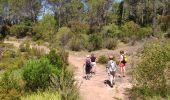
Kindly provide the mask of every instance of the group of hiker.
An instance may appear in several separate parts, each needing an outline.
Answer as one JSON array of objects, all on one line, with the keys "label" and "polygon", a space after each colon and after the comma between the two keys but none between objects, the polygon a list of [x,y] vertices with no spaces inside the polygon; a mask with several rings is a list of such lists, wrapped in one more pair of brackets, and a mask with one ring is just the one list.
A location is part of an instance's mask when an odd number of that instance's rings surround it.
[{"label": "group of hiker", "polygon": [[[126,53],[122,50],[120,52],[120,59],[118,65],[117,65],[116,60],[115,62],[113,58],[115,57],[113,55],[109,55],[109,59],[107,64],[106,67],[106,71],[109,77],[110,83],[112,88],[115,83],[115,75],[118,67],[116,66],[119,66],[120,68],[120,70],[122,77],[125,77],[125,68],[127,61],[127,57]],[[90,80],[90,79],[94,73],[95,76],[96,70],[96,56],[93,54],[90,55],[92,56],[88,55],[87,54],[86,58],[83,69],[84,69],[85,77],[85,79]],[[121,77],[120,74],[119,77]]]}]

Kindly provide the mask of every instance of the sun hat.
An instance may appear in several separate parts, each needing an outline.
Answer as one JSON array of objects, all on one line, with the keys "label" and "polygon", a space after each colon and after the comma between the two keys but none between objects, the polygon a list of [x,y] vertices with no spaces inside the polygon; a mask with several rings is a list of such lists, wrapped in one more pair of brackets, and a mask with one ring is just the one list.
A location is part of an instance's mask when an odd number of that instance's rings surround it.
[{"label": "sun hat", "polygon": [[85,56],[88,58],[91,56],[89,55]]}]

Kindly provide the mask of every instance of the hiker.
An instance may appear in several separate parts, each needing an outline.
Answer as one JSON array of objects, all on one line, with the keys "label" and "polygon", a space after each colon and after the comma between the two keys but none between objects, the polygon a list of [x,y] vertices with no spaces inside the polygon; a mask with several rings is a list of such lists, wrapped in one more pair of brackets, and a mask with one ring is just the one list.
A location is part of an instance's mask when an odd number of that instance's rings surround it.
[{"label": "hiker", "polygon": [[91,73],[95,74],[96,72],[96,58],[94,54],[91,54],[91,58],[90,56],[91,62],[91,67],[92,65]]},{"label": "hiker", "polygon": [[120,52],[120,59],[119,64],[121,72],[121,73],[123,76],[124,78],[125,76],[125,68],[127,61],[127,56],[126,56],[124,51],[122,49]]},{"label": "hiker", "polygon": [[84,65],[84,73],[86,74],[85,78],[89,80],[90,78],[91,64],[91,62],[90,55],[87,55]]},{"label": "hiker", "polygon": [[114,61],[113,60],[113,56],[109,56],[109,60],[106,68],[107,68],[107,71],[110,78],[110,79],[111,86],[112,88],[115,83],[115,77],[117,66],[116,62]]}]

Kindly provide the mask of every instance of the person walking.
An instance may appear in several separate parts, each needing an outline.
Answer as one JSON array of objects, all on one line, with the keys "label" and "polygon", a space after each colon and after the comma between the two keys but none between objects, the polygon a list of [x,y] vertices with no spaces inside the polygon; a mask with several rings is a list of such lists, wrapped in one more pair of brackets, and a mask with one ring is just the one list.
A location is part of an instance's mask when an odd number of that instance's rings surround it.
[{"label": "person walking", "polygon": [[92,65],[91,73],[95,74],[96,72],[96,58],[94,54],[92,53],[90,58],[91,60],[91,67]]},{"label": "person walking", "polygon": [[90,55],[87,55],[86,58],[85,62],[83,66],[84,66],[83,68],[84,70],[85,75],[86,74],[85,78],[89,80],[90,78],[91,66],[91,62]]},{"label": "person walking", "polygon": [[120,58],[119,65],[121,72],[121,74],[124,78],[125,76],[125,72],[126,70],[125,69],[127,61],[127,56],[126,56],[124,51],[122,49],[120,52]]},{"label": "person walking", "polygon": [[110,79],[111,86],[112,88],[115,83],[115,77],[117,66],[116,62],[113,60],[113,56],[109,56],[109,60],[107,64],[107,68],[106,66],[108,74]]}]

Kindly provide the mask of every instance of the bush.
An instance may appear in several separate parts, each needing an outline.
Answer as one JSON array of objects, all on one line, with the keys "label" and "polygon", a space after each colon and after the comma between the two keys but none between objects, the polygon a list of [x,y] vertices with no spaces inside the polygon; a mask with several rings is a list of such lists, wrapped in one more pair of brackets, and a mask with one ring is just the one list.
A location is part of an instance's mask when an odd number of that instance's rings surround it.
[{"label": "bush", "polygon": [[107,64],[108,60],[108,58],[106,56],[102,55],[101,57],[100,55],[97,62],[101,64]]},{"label": "bush", "polygon": [[88,32],[89,26],[88,24],[77,21],[70,21],[68,24],[68,26],[71,30],[73,33],[84,34],[85,33],[86,34]]},{"label": "bush", "polygon": [[40,40],[43,39],[41,40],[51,41],[53,39],[56,27],[56,20],[55,20],[53,15],[48,14],[44,16],[42,20],[38,23],[36,23],[33,27],[34,36],[34,40]]},{"label": "bush", "polygon": [[74,51],[79,51],[86,48],[87,42],[87,36],[84,34],[75,34],[77,35],[73,35],[72,39],[70,41],[69,46],[70,44],[70,49]]},{"label": "bush", "polygon": [[108,38],[107,37],[113,38],[114,37],[118,37],[118,35],[119,35],[121,31],[120,31],[118,26],[114,24],[109,24],[108,26],[104,26],[102,30],[102,35],[103,33],[104,37]]},{"label": "bush", "polygon": [[2,25],[0,28],[0,35],[1,33],[0,38],[2,41],[8,34],[9,36],[10,30],[10,26],[6,25]]},{"label": "bush", "polygon": [[134,78],[135,78],[137,82],[137,86],[135,87],[139,94],[138,95],[146,96],[150,96],[151,97],[155,95],[159,95],[163,97],[164,97],[170,94],[170,79],[166,77],[170,77],[169,71],[170,71],[169,63],[170,55],[170,49],[169,42],[165,42],[165,41],[160,43],[159,41],[152,41],[154,42],[150,43],[145,47],[143,56],[142,58],[143,60],[141,64],[137,66],[134,72]]},{"label": "bush", "polygon": [[62,83],[60,88],[61,88],[61,91],[62,95],[61,93],[62,97],[62,100],[80,100],[79,90],[75,84],[73,83],[75,82],[74,77],[74,72],[70,69],[67,68],[63,69],[63,72],[61,77],[60,78],[60,79]]},{"label": "bush", "polygon": [[32,31],[32,28],[30,26],[26,26],[21,24],[17,25],[13,25],[10,29],[10,34],[16,36],[17,38],[21,38],[26,36],[29,31]]},{"label": "bush", "polygon": [[3,55],[0,61],[0,69],[11,69],[21,67],[21,66],[25,61],[25,59],[19,56],[22,56],[20,53],[8,50],[8,51],[3,52]]},{"label": "bush", "polygon": [[[0,99],[3,100],[14,100],[19,99],[21,95],[23,95],[25,83],[24,82],[19,76],[20,72],[18,71],[14,73],[14,71],[7,71],[4,73],[3,74],[0,80]],[[16,73],[18,74],[15,74]]]},{"label": "bush", "polygon": [[127,37],[131,38],[132,37],[137,36],[137,34],[139,30],[140,26],[132,21],[126,23],[121,27],[122,33],[120,34],[120,38],[123,37]]},{"label": "bush", "polygon": [[61,58],[56,52],[56,50],[51,50],[49,54],[48,53],[47,57],[50,61],[51,64],[56,65],[54,66],[61,69],[63,66],[63,62]]},{"label": "bush", "polygon": [[139,39],[142,39],[150,36],[152,32],[152,28],[150,27],[142,27],[144,28],[140,28],[137,36],[138,36]]},{"label": "bush", "polygon": [[61,100],[61,97],[59,93],[57,92],[46,91],[44,92],[40,92],[33,94],[23,97],[21,97],[21,100]]},{"label": "bush", "polygon": [[69,52],[66,52],[64,49],[60,49],[58,53],[62,60],[63,64],[63,66],[69,65],[68,59],[69,55]]},{"label": "bush", "polygon": [[105,38],[104,41],[104,47],[108,49],[115,49],[117,46],[117,39],[115,38]]},{"label": "bush", "polygon": [[92,45],[89,47],[93,47],[93,50],[101,49],[102,47],[102,39],[103,41],[101,34],[100,34],[94,33],[96,34],[90,34],[89,39],[89,45]]},{"label": "bush", "polygon": [[24,64],[23,78],[26,82],[26,84],[27,88],[33,91],[36,91],[38,89],[43,89],[43,90],[50,86],[49,80],[49,76],[54,72],[52,71],[58,72],[57,68],[53,67],[50,63],[50,61],[46,58],[42,58],[38,60],[34,60],[30,61],[25,65]]},{"label": "bush", "polygon": [[56,41],[54,41],[55,44],[57,40],[58,45],[57,43],[57,46],[61,45],[59,46],[66,46],[70,40],[72,36],[71,30],[67,27],[61,27],[57,33],[56,34],[54,38],[56,38]]}]

